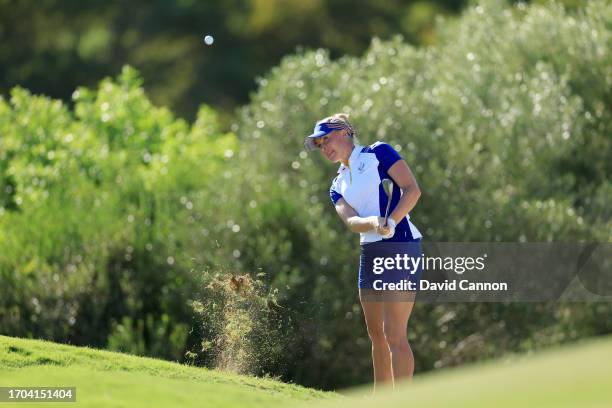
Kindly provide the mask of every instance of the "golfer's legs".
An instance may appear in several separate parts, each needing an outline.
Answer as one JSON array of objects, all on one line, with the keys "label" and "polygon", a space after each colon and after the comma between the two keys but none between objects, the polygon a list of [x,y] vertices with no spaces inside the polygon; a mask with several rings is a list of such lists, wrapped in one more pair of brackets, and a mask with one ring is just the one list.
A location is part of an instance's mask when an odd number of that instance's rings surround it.
[{"label": "golfer's legs", "polygon": [[372,354],[374,373],[374,388],[376,391],[376,386],[386,382],[392,382],[393,378],[392,376],[390,354],[388,345],[385,336],[383,325],[383,302],[367,301],[363,299],[361,289],[360,291],[360,298],[366,322],[368,334],[372,343]]},{"label": "golfer's legs", "polygon": [[383,312],[384,316],[384,333],[391,352],[392,368],[395,383],[402,380],[411,380],[414,369],[414,359],[413,354],[407,339],[407,325],[414,302],[386,301],[384,304]]}]

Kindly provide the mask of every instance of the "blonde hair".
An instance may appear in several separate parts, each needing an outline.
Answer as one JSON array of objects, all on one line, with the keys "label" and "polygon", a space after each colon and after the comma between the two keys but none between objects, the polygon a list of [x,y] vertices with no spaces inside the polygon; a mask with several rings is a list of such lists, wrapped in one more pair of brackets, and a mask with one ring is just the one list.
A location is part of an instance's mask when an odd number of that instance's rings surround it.
[{"label": "blonde hair", "polygon": [[349,121],[349,114],[345,113],[336,113],[319,121],[318,123],[340,123],[344,125],[347,130],[349,135],[354,141],[354,143],[358,144],[357,137],[357,133],[353,125]]}]

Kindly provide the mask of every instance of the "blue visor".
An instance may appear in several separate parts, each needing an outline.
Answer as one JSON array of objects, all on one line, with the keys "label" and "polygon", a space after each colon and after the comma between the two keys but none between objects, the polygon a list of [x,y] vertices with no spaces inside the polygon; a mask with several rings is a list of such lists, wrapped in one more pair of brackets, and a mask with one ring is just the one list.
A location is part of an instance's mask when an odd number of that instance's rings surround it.
[{"label": "blue visor", "polygon": [[316,146],[313,140],[317,138],[322,137],[334,131],[339,130],[346,128],[346,126],[342,123],[327,123],[318,123],[315,127],[313,133],[305,138],[304,143],[306,150],[313,150]]}]

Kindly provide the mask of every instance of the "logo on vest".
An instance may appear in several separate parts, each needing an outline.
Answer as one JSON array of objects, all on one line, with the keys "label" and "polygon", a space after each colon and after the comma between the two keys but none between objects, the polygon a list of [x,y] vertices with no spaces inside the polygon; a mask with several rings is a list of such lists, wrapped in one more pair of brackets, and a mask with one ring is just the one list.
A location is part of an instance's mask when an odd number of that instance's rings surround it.
[{"label": "logo on vest", "polygon": [[361,162],[358,168],[359,169],[357,169],[360,174],[364,174],[363,173],[365,169],[365,162]]}]

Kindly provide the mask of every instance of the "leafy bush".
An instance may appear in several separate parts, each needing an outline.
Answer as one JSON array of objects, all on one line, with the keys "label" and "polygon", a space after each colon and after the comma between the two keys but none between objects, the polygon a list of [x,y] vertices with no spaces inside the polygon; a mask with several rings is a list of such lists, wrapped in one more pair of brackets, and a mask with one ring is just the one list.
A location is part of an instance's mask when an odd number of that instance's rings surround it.
[{"label": "leafy bush", "polygon": [[192,317],[188,301],[196,287],[189,265],[207,258],[203,247],[211,247],[202,226],[213,229],[218,225],[215,210],[219,208],[211,198],[215,194],[216,176],[225,168],[231,151],[236,149],[236,136],[219,132],[214,112],[203,105],[192,127],[173,116],[167,109],[154,107],[145,96],[138,73],[127,66],[116,81],[108,79],[102,81],[97,91],[81,88],[74,93],[74,113],[57,101],[34,95],[20,88],[13,89],[9,103],[0,99],[1,162],[0,183],[3,187],[0,211],[0,331],[11,335],[40,337],[83,344],[112,347],[176,359],[181,359]]}]

